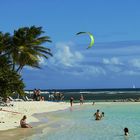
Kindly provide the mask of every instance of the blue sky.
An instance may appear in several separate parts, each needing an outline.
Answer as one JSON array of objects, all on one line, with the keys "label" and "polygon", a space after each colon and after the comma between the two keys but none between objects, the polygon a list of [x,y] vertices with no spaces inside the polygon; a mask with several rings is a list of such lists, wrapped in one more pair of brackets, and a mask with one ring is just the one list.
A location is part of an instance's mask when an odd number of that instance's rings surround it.
[{"label": "blue sky", "polygon": [[[140,1],[138,0],[73,0],[23,0],[25,1],[17,0],[1,0],[0,9],[0,15],[1,19],[0,26],[0,30],[4,32],[11,32],[20,27],[33,25],[42,26],[44,31],[47,32],[43,35],[49,35],[53,41],[51,44],[47,43],[45,45],[51,49],[54,56],[47,61],[43,59],[40,60],[41,70],[32,69],[27,67],[22,71],[23,78],[26,84],[26,89],[31,89],[35,88],[46,89],[89,88],[123,88],[130,87],[134,84],[138,87],[140,87],[140,20],[140,7],[139,9]],[[77,36],[75,34],[80,31],[88,31],[94,34],[95,42],[94,46],[90,49],[86,49],[90,41],[89,37],[85,35]]]}]

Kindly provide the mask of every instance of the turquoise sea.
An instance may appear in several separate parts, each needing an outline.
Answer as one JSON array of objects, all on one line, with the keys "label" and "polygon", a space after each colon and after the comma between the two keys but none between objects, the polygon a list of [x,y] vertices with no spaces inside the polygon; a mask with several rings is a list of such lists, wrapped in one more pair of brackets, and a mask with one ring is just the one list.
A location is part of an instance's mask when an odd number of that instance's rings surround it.
[{"label": "turquoise sea", "polygon": [[[31,137],[25,139],[28,140],[80,140],[140,140],[140,104],[138,103],[103,103],[99,102],[101,103],[95,103],[94,107],[92,104],[77,106],[70,108],[67,110],[49,113],[44,115],[45,118],[51,118],[47,121],[49,122],[53,117],[53,121],[46,126],[41,134],[36,134]],[[105,117],[101,120],[100,121],[96,121],[93,115],[96,111],[98,109],[100,109],[100,111],[105,113]],[[128,127],[129,131],[129,136],[124,136],[123,128]]]}]

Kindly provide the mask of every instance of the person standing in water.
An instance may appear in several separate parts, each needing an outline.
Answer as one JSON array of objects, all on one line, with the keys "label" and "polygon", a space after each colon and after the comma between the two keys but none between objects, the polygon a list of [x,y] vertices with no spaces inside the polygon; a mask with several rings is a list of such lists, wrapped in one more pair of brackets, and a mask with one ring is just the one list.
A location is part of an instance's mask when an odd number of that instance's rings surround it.
[{"label": "person standing in water", "polygon": [[100,120],[102,116],[99,110],[97,110],[97,112],[93,115],[95,116],[95,120]]},{"label": "person standing in water", "polygon": [[74,98],[72,96],[70,99],[70,104],[72,108]]},{"label": "person standing in water", "polygon": [[95,102],[93,101],[92,105],[95,105]]},{"label": "person standing in water", "polygon": [[82,94],[81,93],[80,100],[80,105],[83,104],[84,99]]}]

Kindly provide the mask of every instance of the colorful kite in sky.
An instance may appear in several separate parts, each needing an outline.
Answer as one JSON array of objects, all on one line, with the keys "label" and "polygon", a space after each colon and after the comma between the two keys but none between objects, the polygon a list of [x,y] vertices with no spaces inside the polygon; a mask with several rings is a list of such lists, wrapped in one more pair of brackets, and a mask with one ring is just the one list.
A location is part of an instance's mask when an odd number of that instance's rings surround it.
[{"label": "colorful kite in sky", "polygon": [[94,44],[94,39],[93,35],[89,32],[79,32],[75,35],[86,34],[88,34],[91,40],[91,41],[87,49],[91,48]]}]

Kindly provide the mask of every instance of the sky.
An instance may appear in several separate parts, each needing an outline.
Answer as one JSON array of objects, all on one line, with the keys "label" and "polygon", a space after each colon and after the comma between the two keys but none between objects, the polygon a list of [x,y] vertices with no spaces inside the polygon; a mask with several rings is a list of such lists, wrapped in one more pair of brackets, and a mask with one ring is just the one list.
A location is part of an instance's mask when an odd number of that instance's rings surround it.
[{"label": "sky", "polygon": [[[51,37],[52,43],[45,43],[44,46],[49,47],[54,55],[47,60],[40,58],[41,69],[36,69],[25,67],[22,72],[22,77],[27,89],[32,89],[36,88],[45,89],[84,89],[89,88],[93,89],[112,88],[130,88],[134,85],[138,88],[140,88],[140,20],[140,7],[139,9],[140,1],[138,0],[67,0],[1,0],[0,7],[0,31],[13,33],[13,31],[21,27],[34,25],[37,26],[42,26],[45,33],[42,35],[47,35]],[[90,42],[90,39],[88,35],[82,35],[76,36],[75,34],[81,31],[90,32],[94,35],[95,43],[92,48],[86,49]]]}]

